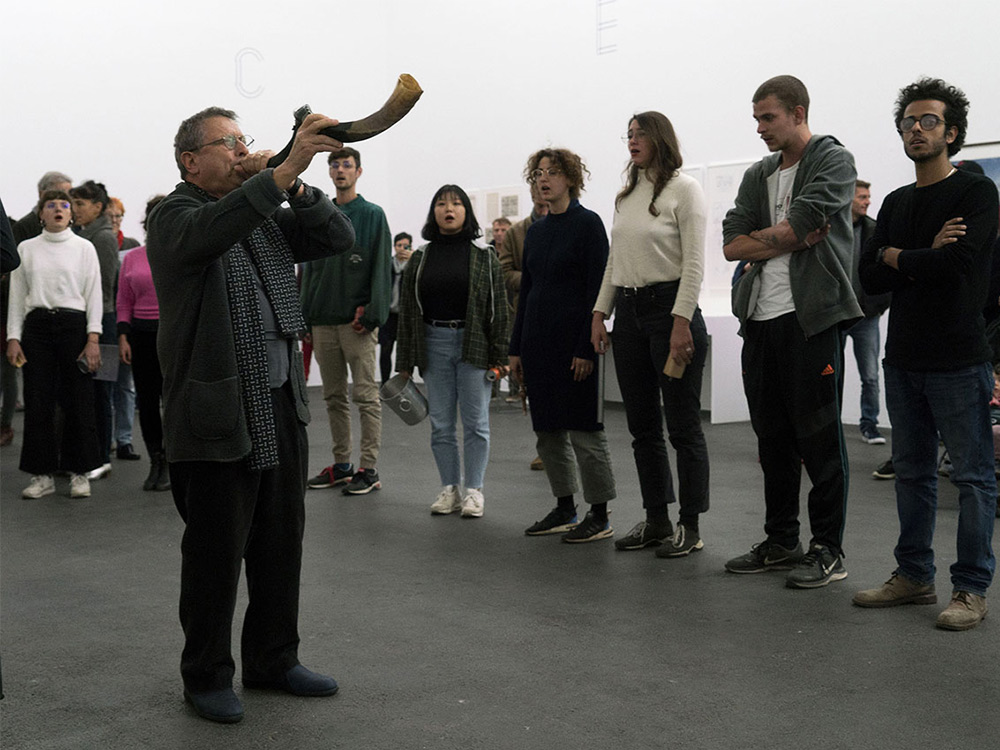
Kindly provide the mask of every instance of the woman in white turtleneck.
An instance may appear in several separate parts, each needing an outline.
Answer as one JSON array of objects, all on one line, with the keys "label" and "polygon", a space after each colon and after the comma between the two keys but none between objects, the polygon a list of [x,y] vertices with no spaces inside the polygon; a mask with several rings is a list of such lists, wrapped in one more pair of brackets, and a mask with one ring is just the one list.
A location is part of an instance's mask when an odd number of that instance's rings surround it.
[{"label": "woman in white turtleneck", "polygon": [[[89,497],[90,489],[86,474],[100,465],[94,409],[92,374],[100,365],[99,339],[103,307],[100,269],[94,244],[68,230],[72,219],[70,196],[62,191],[45,191],[39,202],[38,211],[43,228],[41,235],[23,242],[17,247],[23,264],[11,274],[8,314],[7,359],[16,367],[23,367],[25,416],[20,468],[33,476],[22,496],[36,499],[55,492],[53,474],[60,469],[71,472],[70,497]],[[64,413],[62,444],[56,442],[55,414],[57,402]]]},{"label": "woman in white turtleneck", "polygon": [[[672,124],[665,115],[654,111],[637,114],[630,121],[625,139],[630,155],[625,186],[617,196],[609,258],[593,314],[591,340],[600,354],[613,342],[615,367],[627,417],[646,518],[615,542],[617,549],[634,550],[656,545],[658,557],[683,557],[702,548],[698,520],[709,504],[709,459],[700,419],[700,393],[708,339],[698,300],[704,269],[706,214],[704,195],[699,182],[679,171],[683,161]],[[661,400],[669,438],[676,452],[678,491],[675,495],[660,413]],[[679,498],[679,518],[675,527],[669,518],[668,506]],[[603,321],[615,310],[614,328],[610,340]],[[668,376],[663,371],[668,362],[684,374]]]}]

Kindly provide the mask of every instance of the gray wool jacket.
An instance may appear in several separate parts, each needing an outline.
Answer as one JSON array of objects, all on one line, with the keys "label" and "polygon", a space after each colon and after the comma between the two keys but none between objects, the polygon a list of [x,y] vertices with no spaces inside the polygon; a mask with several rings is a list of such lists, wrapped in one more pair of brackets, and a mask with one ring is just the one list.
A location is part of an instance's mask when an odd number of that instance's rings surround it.
[{"label": "gray wool jacket", "polygon": [[[802,241],[811,231],[829,223],[831,228],[827,237],[810,248],[792,252],[789,265],[790,283],[798,321],[806,336],[810,337],[836,324],[863,317],[851,284],[853,237],[851,206],[855,190],[856,172],[852,155],[834,136],[813,134],[807,145],[794,180],[788,220],[796,236]],[[723,243],[728,244],[738,237],[772,225],[766,180],[779,168],[781,153],[774,153],[753,165],[744,173],[734,207],[728,211],[723,223]],[[765,261],[756,263],[735,282],[732,293],[733,311],[743,326],[754,309],[760,284],[759,274]]]},{"label": "gray wool jacket", "polygon": [[[267,219],[273,219],[287,239],[296,263],[350,250],[354,242],[354,231],[349,221],[321,191],[307,185],[303,195],[289,200],[290,209],[280,208],[287,196],[275,185],[269,168],[246,180],[242,185],[219,200],[211,200],[183,181],[148,216],[147,252],[160,308],[157,348],[163,376],[164,426],[168,461],[236,461],[248,455],[252,446],[242,404],[233,327],[226,283],[227,252]],[[299,421],[307,424],[309,417],[301,357],[292,355],[290,377]],[[288,295],[297,296],[290,268]],[[266,358],[261,358],[258,366],[266,370]]]}]

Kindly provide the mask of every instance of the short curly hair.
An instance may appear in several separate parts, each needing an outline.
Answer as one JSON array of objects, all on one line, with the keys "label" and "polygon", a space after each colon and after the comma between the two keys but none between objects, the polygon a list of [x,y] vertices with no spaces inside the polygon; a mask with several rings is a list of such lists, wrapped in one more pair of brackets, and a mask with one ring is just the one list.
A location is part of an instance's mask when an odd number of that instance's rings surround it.
[{"label": "short curly hair", "polygon": [[924,77],[901,89],[897,98],[894,115],[897,130],[907,108],[913,101],[928,100],[940,101],[945,104],[944,117],[946,129],[953,126],[957,128],[956,138],[948,146],[948,156],[953,156],[960,151],[965,141],[968,121],[967,117],[970,102],[962,90],[938,78]]},{"label": "short curly hair", "polygon": [[571,199],[577,199],[584,188],[584,182],[591,174],[579,155],[566,149],[560,148],[546,148],[538,151],[530,156],[524,170],[524,177],[529,184],[535,184],[535,179],[531,174],[538,166],[542,159],[547,157],[551,163],[562,171],[567,179]]}]

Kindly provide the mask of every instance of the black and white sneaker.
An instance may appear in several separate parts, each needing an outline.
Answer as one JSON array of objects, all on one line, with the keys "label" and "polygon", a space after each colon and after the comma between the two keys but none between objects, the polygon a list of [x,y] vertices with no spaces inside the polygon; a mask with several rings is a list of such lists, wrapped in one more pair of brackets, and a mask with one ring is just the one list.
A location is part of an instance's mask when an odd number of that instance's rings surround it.
[{"label": "black and white sneaker", "polygon": [[687,528],[684,523],[679,522],[676,527],[676,531],[672,538],[668,539],[665,544],[656,550],[655,555],[660,558],[669,558],[686,556],[693,552],[703,549],[704,545],[698,533]]},{"label": "black and white sneaker", "polygon": [[886,443],[885,439],[874,425],[863,425],[860,429],[862,436],[864,442],[871,445],[881,445]]},{"label": "black and white sneaker", "polygon": [[343,490],[343,494],[348,495],[354,495],[367,494],[375,490],[381,489],[381,484],[378,475],[377,470],[371,469],[360,468],[354,475],[350,483],[345,486]]},{"label": "black and white sneaker", "polygon": [[570,510],[564,510],[558,507],[549,512],[545,518],[535,523],[525,530],[525,534],[531,536],[564,533],[576,527],[579,523],[575,506]]},{"label": "black and white sneaker", "polygon": [[594,515],[592,511],[588,511],[583,521],[561,537],[563,542],[572,543],[582,543],[595,541],[613,536],[614,532],[608,519],[598,520]]},{"label": "black and white sneaker", "polygon": [[774,570],[792,570],[803,556],[802,546],[798,544],[793,548],[786,548],[776,543],[766,540],[754,545],[748,553],[734,558],[725,563],[725,568],[728,572],[742,574],[751,574]]},{"label": "black and white sneaker", "polygon": [[657,524],[644,520],[635,525],[625,536],[615,541],[616,549],[625,551],[642,549],[648,546],[668,543],[674,534],[673,527],[669,520],[663,523]]},{"label": "black and white sneaker", "polygon": [[890,458],[875,469],[872,474],[873,478],[881,480],[888,480],[896,478],[892,459]]},{"label": "black and white sneaker", "polygon": [[836,553],[827,546],[813,543],[808,551],[786,577],[786,586],[793,588],[816,588],[825,586],[832,582],[842,580],[847,577],[847,572],[843,565],[841,555]]}]

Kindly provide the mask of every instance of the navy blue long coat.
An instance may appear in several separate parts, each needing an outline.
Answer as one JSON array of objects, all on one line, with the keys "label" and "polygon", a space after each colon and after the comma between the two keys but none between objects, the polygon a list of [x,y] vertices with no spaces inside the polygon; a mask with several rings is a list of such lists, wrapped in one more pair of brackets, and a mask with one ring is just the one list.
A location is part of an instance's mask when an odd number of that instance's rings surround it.
[{"label": "navy blue long coat", "polygon": [[[607,235],[601,217],[573,200],[566,212],[547,216],[531,225],[525,237],[519,305],[510,344],[510,354],[522,357],[534,431],[576,430],[593,431],[604,429],[598,418],[598,379],[597,356],[590,341],[592,313],[601,283],[609,251]],[[586,358],[594,362],[594,371],[582,382],[574,382],[571,366],[573,357]]]}]

